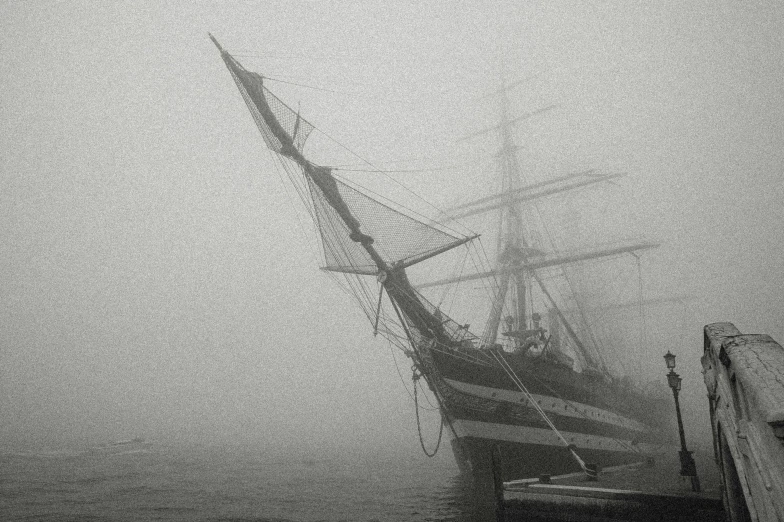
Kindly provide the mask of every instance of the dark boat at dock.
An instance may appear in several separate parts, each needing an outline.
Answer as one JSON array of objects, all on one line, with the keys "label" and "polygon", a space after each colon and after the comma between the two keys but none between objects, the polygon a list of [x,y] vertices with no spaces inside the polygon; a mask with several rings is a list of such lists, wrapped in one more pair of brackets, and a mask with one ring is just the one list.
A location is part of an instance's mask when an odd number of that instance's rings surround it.
[{"label": "dark boat at dock", "polygon": [[[501,472],[505,480],[546,473],[556,474],[643,461],[671,442],[667,388],[638,382],[624,375],[623,359],[631,359],[629,328],[619,320],[617,294],[598,298],[607,277],[617,275],[607,262],[634,263],[640,252],[659,245],[647,241],[627,240],[595,246],[577,241],[575,247],[554,237],[539,204],[545,200],[616,179],[620,174],[586,171],[535,182],[524,180],[516,158],[511,128],[525,117],[507,117],[505,88],[503,92],[501,122],[493,129],[502,141],[498,155],[500,191],[454,209],[450,217],[464,218],[495,211],[498,216],[494,262],[488,263],[482,247],[475,247],[478,234],[455,232],[454,225],[425,219],[337,175],[337,168],[319,165],[304,155],[305,143],[315,127],[266,88],[267,78],[245,68],[212,37],[265,141],[313,217],[322,246],[325,270],[355,296],[375,331],[397,346],[412,362],[416,390],[420,379],[426,383],[434,396],[459,467],[469,475],[487,475],[495,450],[501,454]],[[484,300],[467,298],[468,308],[484,315],[482,333],[474,333],[467,324],[455,320],[424,294],[426,288],[465,288],[468,281],[483,281]],[[417,264],[432,264],[459,247],[469,249],[465,258],[486,260],[471,274],[460,268],[457,275],[436,269],[436,280],[414,285],[408,277]],[[570,234],[584,236],[578,222]]]}]

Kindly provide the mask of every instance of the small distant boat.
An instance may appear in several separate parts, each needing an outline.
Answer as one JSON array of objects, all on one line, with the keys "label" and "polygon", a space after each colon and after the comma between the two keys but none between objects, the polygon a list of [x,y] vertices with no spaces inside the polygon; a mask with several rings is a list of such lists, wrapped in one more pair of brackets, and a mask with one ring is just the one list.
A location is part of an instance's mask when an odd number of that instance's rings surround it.
[{"label": "small distant boat", "polygon": [[148,451],[152,446],[152,442],[147,441],[141,437],[136,437],[132,439],[121,440],[103,444],[90,448],[90,453],[99,454],[115,454]]}]

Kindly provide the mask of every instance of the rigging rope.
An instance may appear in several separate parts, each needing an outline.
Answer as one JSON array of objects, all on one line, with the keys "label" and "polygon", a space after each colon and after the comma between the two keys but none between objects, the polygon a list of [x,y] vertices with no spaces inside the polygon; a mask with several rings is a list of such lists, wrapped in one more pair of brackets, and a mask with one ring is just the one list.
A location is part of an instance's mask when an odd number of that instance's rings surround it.
[{"label": "rigging rope", "polygon": [[529,402],[540,415],[557,436],[561,440],[585,473],[590,475],[596,472],[588,468],[583,460],[577,453],[574,444],[568,442],[564,436],[560,432],[531,394],[524,385],[500,352],[492,351],[493,356],[514,383],[523,393],[527,398]]},{"label": "rigging rope", "polygon": [[644,352],[643,347],[646,337],[646,318],[644,308],[643,281],[641,269],[641,259],[639,255],[634,252],[630,252],[633,257],[635,258],[637,267],[638,283],[639,312],[641,325],[639,336],[638,356],[637,360],[638,364],[636,370],[640,376],[642,373],[642,358]]},{"label": "rigging rope", "polygon": [[[529,373],[528,376],[534,380],[550,392],[553,396],[570,405],[575,413],[581,417],[589,421],[593,420],[585,413],[575,406],[574,402],[561,396],[559,393],[545,382],[539,379],[534,375]],[[641,453],[641,450],[627,443],[622,439],[618,437],[608,437],[616,441],[617,444],[625,448],[631,452],[637,453]],[[603,407],[607,407],[607,403],[605,403]]]},{"label": "rigging rope", "polygon": [[[422,409],[436,410],[437,408],[432,404],[426,394],[424,397],[430,408],[424,408]],[[419,382],[418,385],[421,389],[421,382]],[[424,388],[423,391],[424,393]]]},{"label": "rigging rope", "polygon": [[440,423],[439,434],[436,446],[432,453],[428,452],[425,446],[422,435],[420,420],[417,389],[418,389],[417,382],[421,376],[418,372],[414,371],[412,378],[414,382],[414,398],[418,433],[420,444],[425,455],[431,458],[437,454],[442,439],[444,422],[443,414],[440,414]]}]

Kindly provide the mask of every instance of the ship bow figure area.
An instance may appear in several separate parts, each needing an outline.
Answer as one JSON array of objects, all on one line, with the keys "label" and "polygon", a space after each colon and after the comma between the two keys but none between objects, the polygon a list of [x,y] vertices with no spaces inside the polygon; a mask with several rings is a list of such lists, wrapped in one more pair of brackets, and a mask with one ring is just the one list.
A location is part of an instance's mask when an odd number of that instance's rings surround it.
[{"label": "ship bow figure area", "polygon": [[[505,157],[501,157],[501,192],[460,208],[461,216],[498,213],[498,241],[495,266],[456,277],[444,277],[416,288],[409,279],[408,269],[423,262],[437,263],[442,255],[463,245],[470,250],[478,236],[453,222],[441,223],[419,216],[336,175],[335,169],[315,163],[305,155],[305,143],[316,127],[267,89],[267,78],[244,67],[211,36],[267,146],[278,155],[279,163],[307,207],[316,225],[323,252],[323,269],[354,295],[373,328],[411,358],[416,378],[422,377],[432,391],[461,469],[474,473],[487,471],[493,450],[503,454],[505,479],[527,475],[573,471],[593,462],[601,466],[642,460],[662,442],[659,394],[648,395],[627,381],[614,376],[579,299],[568,297],[578,278],[573,269],[578,263],[620,256],[656,246],[642,241],[602,248],[566,251],[533,230],[541,218],[525,204],[618,177],[589,171],[526,185],[515,161],[509,117],[499,125]],[[481,336],[472,332],[469,325],[457,322],[424,296],[423,290],[472,280],[483,280],[490,289],[485,324]]]}]

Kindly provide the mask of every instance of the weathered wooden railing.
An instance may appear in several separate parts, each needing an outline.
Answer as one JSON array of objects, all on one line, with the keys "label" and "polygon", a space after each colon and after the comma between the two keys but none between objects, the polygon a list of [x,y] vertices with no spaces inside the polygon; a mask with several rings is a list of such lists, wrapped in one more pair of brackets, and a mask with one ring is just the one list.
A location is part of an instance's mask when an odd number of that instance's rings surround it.
[{"label": "weathered wooden railing", "polygon": [[715,455],[722,474],[725,511],[730,521],[784,521],[784,348],[767,335],[743,335],[730,323],[714,323],[704,327],[705,341],[702,362],[709,399]]}]

